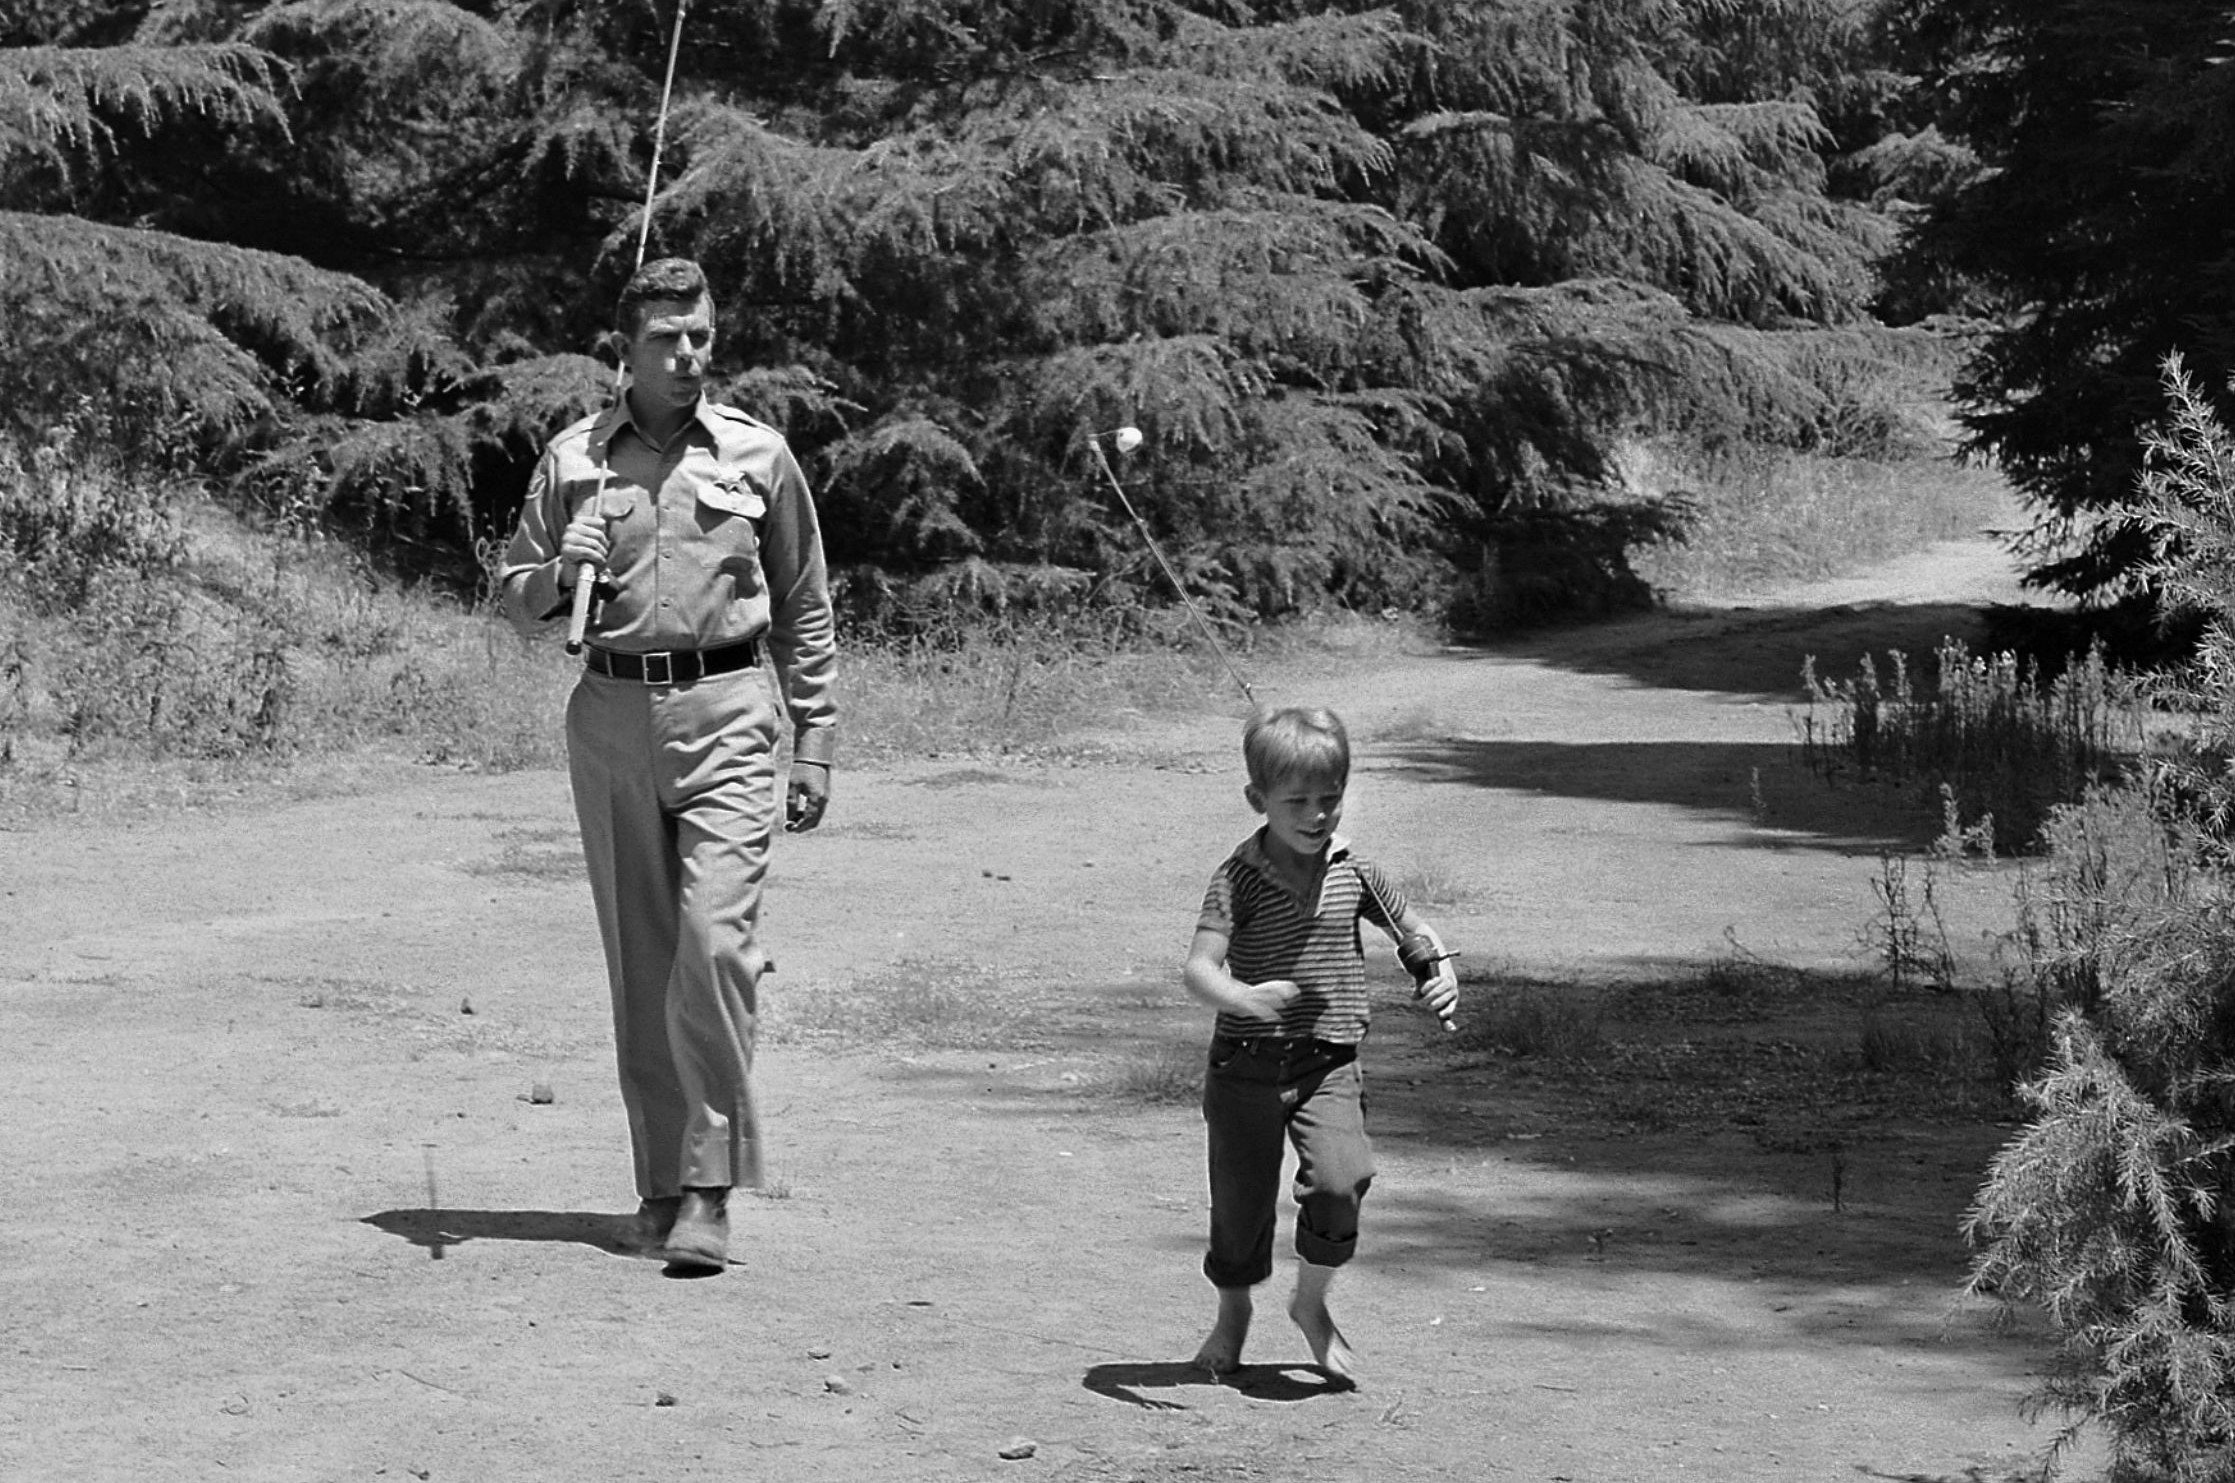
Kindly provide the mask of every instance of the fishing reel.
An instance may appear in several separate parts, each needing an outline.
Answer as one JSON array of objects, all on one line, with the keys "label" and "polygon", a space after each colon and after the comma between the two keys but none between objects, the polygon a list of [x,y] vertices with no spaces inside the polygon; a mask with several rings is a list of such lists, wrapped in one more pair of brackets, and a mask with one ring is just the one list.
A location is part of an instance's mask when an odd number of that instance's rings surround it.
[{"label": "fishing reel", "polygon": [[1397,955],[1401,964],[1414,980],[1417,992],[1437,976],[1441,964],[1460,956],[1456,951],[1440,947],[1435,938],[1426,933],[1411,933],[1397,944]]}]

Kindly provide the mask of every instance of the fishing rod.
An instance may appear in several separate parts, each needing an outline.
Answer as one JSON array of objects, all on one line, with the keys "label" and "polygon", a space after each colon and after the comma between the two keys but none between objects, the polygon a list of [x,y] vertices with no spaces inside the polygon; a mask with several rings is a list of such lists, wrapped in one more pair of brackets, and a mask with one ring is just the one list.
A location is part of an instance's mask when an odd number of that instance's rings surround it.
[{"label": "fishing rod", "polygon": [[[648,244],[681,37],[688,0],[677,0],[656,126],[645,201],[634,262],[636,269],[643,266]],[[570,655],[579,654],[584,648],[598,565],[587,561],[578,564],[565,651]],[[600,519],[607,519],[606,495],[610,474],[610,439],[598,456],[598,481],[593,499]],[[616,364],[609,406],[618,402],[622,394],[626,358]]]}]

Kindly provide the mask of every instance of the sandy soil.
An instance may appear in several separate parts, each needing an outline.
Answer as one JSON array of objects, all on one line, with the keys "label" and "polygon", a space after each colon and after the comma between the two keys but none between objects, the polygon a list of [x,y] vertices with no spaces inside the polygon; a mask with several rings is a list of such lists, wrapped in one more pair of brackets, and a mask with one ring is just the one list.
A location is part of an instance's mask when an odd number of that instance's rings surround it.
[{"label": "sandy soil", "polygon": [[[1953,1301],[1965,1259],[1955,1225],[2006,1126],[1891,1110],[1836,1153],[1737,1117],[1615,1119],[1410,1010],[1384,944],[1373,949],[1386,1000],[1366,1057],[1381,1176],[1336,1309],[1365,1366],[1361,1390],[1328,1387],[1269,1291],[1244,1373],[1218,1386],[1185,1369],[1211,1310],[1196,1267],[1205,1215],[1198,1115],[1144,1091],[1206,1032],[1175,980],[1204,877],[1251,821],[1239,791],[1236,706],[1212,696],[1196,714],[1128,724],[1093,766],[943,759],[846,774],[828,827],[784,844],[770,898],[772,1042],[763,1057],[776,1183],[736,1206],[733,1268],[694,1282],[614,1251],[631,1193],[594,936],[563,777],[401,769],[355,796],[39,826],[0,836],[0,1127],[0,1475],[12,1479],[1798,1479],[2013,1479],[2052,1433],[2018,1412],[2045,1343]],[[1575,989],[1735,960],[1853,970],[1879,848],[1917,842],[1917,818],[1806,776],[1792,746],[1798,664],[1962,632],[2008,582],[1990,548],[1972,542],[1845,585],[1477,650],[1371,656],[1264,673],[1265,699],[1319,699],[1346,711],[1363,752],[1348,825],[1361,845],[1427,888],[1476,994],[1522,978]],[[1996,931],[2008,880],[1982,875],[1952,885],[1961,932]],[[1754,1055],[1784,1031],[1771,1004],[1726,1043]]]}]

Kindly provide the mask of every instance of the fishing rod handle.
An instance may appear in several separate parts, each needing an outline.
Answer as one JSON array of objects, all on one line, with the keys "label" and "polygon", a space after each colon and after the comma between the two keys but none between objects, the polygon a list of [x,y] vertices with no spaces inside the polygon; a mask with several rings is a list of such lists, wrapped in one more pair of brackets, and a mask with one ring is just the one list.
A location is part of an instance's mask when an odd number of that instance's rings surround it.
[{"label": "fishing rod handle", "polygon": [[569,627],[564,650],[568,655],[578,655],[583,650],[597,571],[596,564],[584,561],[578,566],[573,591]]}]

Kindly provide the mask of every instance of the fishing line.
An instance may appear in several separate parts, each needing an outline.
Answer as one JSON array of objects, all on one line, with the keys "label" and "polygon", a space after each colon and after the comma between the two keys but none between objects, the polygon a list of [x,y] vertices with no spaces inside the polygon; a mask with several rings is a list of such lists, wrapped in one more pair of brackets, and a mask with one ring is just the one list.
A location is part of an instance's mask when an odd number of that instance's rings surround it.
[{"label": "fishing line", "polygon": [[[633,267],[642,268],[647,250],[682,32],[688,0],[677,0],[656,124],[644,206]],[[578,565],[565,652],[579,655],[584,646],[596,576],[596,564],[585,561]],[[606,491],[609,475],[609,444],[600,452],[597,488],[593,498],[601,518],[606,518]],[[625,365],[617,362],[608,406],[617,403],[622,393]]]},{"label": "fishing line", "polygon": [[[1198,627],[1206,641],[1253,709],[1259,706],[1252,688],[1230,659],[1205,616],[1197,606],[1162,553],[1146,523],[1131,502],[1102,449],[1098,435],[1089,434],[1087,440],[1101,469],[1125,511],[1132,520],[1144,543]],[[1137,428],[1129,426],[1115,430],[1114,436],[1122,454],[1139,445],[1140,434]]]}]

